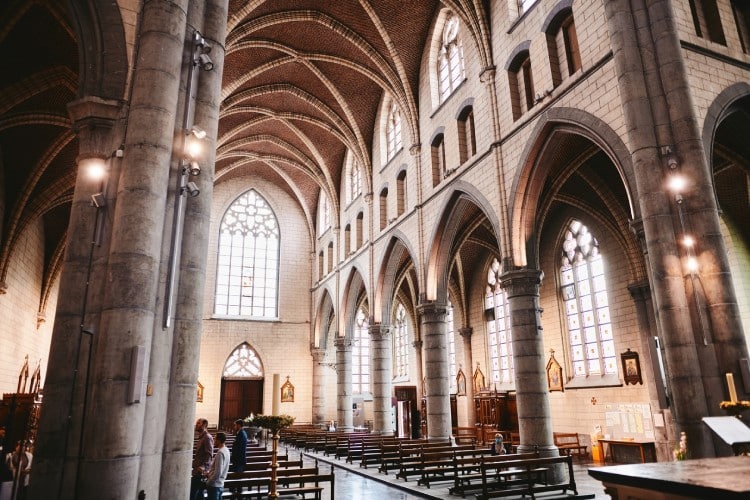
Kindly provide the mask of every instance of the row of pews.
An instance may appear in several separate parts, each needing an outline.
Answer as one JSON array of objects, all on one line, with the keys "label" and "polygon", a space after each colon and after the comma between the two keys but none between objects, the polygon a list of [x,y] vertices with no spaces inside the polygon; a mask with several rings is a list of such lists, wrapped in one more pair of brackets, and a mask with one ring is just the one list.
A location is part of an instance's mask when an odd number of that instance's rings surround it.
[{"label": "row of pews", "polygon": [[521,453],[494,455],[490,448],[478,447],[475,443],[456,445],[448,438],[440,440],[411,439],[352,432],[330,432],[313,429],[289,429],[285,443],[304,451],[329,455],[364,468],[375,467],[382,474],[394,474],[396,478],[408,481],[416,479],[417,484],[428,487],[436,483],[453,483],[448,487],[451,494],[460,496],[473,495],[478,499],[485,499],[516,495],[528,495],[532,497],[539,493],[557,491],[577,493],[571,456],[542,457],[537,453]]}]

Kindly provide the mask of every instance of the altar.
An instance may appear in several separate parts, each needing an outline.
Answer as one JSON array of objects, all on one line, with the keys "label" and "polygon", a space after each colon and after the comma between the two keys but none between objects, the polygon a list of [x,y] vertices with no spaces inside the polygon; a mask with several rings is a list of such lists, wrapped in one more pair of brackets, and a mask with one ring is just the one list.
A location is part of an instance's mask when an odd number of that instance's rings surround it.
[{"label": "altar", "polygon": [[712,458],[667,462],[621,465],[591,468],[588,471],[589,475],[602,482],[605,488],[605,492],[613,498],[646,498],[650,500],[677,500],[701,498],[715,498],[724,500],[745,499],[750,498],[750,456],[734,456],[732,457]]}]

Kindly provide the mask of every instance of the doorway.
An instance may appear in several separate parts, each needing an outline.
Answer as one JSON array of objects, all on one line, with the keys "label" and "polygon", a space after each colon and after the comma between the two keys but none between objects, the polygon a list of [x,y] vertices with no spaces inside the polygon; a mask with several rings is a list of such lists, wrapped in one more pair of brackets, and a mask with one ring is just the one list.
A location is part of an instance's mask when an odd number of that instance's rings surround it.
[{"label": "doorway", "polygon": [[263,379],[258,380],[248,379],[232,379],[222,378],[221,385],[221,395],[219,413],[219,429],[231,429],[234,421],[239,418],[244,418],[251,414],[258,414],[263,412],[263,387],[264,383]]}]

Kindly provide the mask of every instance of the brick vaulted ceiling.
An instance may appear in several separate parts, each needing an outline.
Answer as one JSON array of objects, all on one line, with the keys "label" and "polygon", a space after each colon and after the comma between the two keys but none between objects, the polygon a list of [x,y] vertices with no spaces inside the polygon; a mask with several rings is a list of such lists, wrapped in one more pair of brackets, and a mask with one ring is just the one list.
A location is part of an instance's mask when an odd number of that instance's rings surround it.
[{"label": "brick vaulted ceiling", "polygon": [[337,209],[344,158],[347,150],[369,170],[376,117],[384,92],[388,92],[404,111],[407,123],[416,123],[416,104],[421,57],[438,1],[370,0],[325,1],[283,0],[247,2],[243,0],[231,0],[218,139],[216,170],[217,182],[249,173],[271,180],[298,199],[308,214],[313,215],[322,189]]}]

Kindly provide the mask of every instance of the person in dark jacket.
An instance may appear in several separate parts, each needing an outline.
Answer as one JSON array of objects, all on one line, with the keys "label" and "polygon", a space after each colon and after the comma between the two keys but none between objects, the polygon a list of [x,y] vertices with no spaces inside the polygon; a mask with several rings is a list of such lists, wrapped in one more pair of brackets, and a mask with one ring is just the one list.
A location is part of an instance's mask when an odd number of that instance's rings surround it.
[{"label": "person in dark jacket", "polygon": [[246,461],[246,454],[248,439],[246,432],[243,427],[245,422],[241,419],[238,419],[234,422],[233,429],[235,433],[235,438],[231,450],[231,466],[230,471],[235,472],[243,472]]}]

